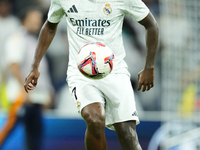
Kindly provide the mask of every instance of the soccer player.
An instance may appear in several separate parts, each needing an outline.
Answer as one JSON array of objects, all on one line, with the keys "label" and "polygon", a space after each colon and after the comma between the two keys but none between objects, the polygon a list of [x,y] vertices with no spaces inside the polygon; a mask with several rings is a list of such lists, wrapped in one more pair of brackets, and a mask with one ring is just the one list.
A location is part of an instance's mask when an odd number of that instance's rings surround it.
[{"label": "soccer player", "polygon": [[[154,86],[154,63],[158,42],[158,26],[156,21],[144,3],[140,0],[108,0],[52,0],[48,14],[48,18],[41,29],[32,65],[29,74],[25,80],[24,86],[26,93],[35,88],[40,74],[39,69],[39,65],[42,58],[48,48],[56,33],[57,26],[63,17],[65,17],[68,31],[69,47],[69,62],[67,74],[67,79],[69,86],[69,88],[77,105],[78,110],[85,121],[87,125],[85,136],[85,146],[87,150],[106,150],[106,140],[104,130],[105,126],[116,131],[120,144],[123,150],[141,150],[136,131],[136,126],[139,122],[135,105],[134,96],[130,81],[130,76],[127,70],[127,66],[124,60],[125,52],[122,41],[122,25],[125,14],[130,15],[134,21],[138,22],[146,28],[146,45],[147,51],[146,62],[143,70],[138,75],[138,90],[147,91]],[[76,61],[77,53],[83,45],[97,41],[109,46],[112,50],[115,56],[113,72],[103,79],[97,80],[88,79],[85,77],[78,71]]]}]

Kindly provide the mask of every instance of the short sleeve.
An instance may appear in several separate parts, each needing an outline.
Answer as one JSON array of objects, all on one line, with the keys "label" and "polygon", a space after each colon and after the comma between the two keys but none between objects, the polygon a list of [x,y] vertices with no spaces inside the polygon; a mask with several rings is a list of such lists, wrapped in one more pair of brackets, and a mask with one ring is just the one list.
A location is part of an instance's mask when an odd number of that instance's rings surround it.
[{"label": "short sleeve", "polygon": [[143,19],[148,15],[149,11],[148,7],[140,0],[124,0],[125,13],[130,15],[133,19],[133,20],[137,22],[142,20]]},{"label": "short sleeve", "polygon": [[65,13],[62,7],[59,2],[59,0],[51,0],[51,3],[48,14],[48,21],[53,23],[57,23],[60,22]]}]

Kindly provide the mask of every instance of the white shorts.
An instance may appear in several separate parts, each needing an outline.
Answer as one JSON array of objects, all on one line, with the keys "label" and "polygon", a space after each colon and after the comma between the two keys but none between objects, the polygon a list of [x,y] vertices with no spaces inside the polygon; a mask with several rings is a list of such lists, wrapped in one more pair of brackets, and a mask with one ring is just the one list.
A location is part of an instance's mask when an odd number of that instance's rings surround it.
[{"label": "white shorts", "polygon": [[75,103],[78,109],[79,113],[80,113],[83,108],[88,105],[92,103],[99,102],[103,104],[105,109],[106,117],[106,126],[110,129],[114,130],[114,128],[113,124],[115,123],[122,122],[130,120],[135,120],[137,125],[138,123],[139,125],[139,119],[137,115],[136,107],[135,102],[133,90],[131,85],[130,78],[127,74],[111,74],[104,78],[105,79],[95,80],[89,79],[83,76],[77,76],[71,77],[68,79],[69,89]]}]

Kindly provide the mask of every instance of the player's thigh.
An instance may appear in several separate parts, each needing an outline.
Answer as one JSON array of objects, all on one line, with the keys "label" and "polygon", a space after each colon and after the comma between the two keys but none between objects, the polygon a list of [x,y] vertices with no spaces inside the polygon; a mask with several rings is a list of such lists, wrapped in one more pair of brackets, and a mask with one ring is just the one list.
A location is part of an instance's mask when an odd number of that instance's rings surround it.
[{"label": "player's thigh", "polygon": [[111,129],[114,129],[113,124],[116,123],[123,122],[131,120],[135,120],[138,125],[139,123],[139,119],[137,115],[136,107],[135,102],[134,93],[131,85],[130,78],[127,74],[112,74],[105,78],[107,79],[100,85],[107,85],[101,88],[106,98],[106,126]]},{"label": "player's thigh", "polygon": [[118,136],[119,137],[123,137],[127,135],[130,136],[136,135],[136,121],[134,120],[130,120],[132,121],[127,121],[123,122],[115,123],[113,125]]},{"label": "player's thigh", "polygon": [[120,103],[123,103],[129,105],[128,102],[132,102],[134,106],[135,105],[135,101],[133,89],[130,81],[130,77],[126,74],[110,74],[109,76],[104,79],[106,80],[101,81],[100,88],[102,92],[103,92],[106,97],[108,102],[117,107],[118,107]]},{"label": "player's thigh", "polygon": [[[83,108],[87,107],[86,108],[84,111],[85,113],[89,112],[93,113],[95,109],[94,110],[91,104],[99,103],[99,104],[103,106],[99,107],[100,108],[101,108],[103,112],[104,108],[103,110],[104,104],[104,100],[103,95],[99,89],[94,86],[93,85],[90,81],[90,80],[83,78],[84,79],[78,78],[70,78],[72,79],[68,80],[69,88],[70,92],[79,112],[80,113],[82,112]],[[97,105],[93,105],[95,106]],[[97,107],[93,107],[95,108]]]}]

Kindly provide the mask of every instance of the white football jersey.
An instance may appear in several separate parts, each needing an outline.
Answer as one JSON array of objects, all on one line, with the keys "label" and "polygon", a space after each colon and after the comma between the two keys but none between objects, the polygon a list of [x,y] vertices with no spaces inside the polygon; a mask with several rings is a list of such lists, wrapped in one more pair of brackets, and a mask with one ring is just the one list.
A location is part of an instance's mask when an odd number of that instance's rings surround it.
[{"label": "white football jersey", "polygon": [[81,47],[88,43],[95,42],[100,42],[108,46],[113,52],[115,56],[114,67],[112,73],[118,73],[116,72],[124,73],[128,73],[126,63],[124,62],[125,52],[122,39],[122,29],[123,21],[125,14],[129,14],[133,19],[135,21],[139,21],[148,16],[149,10],[144,3],[140,0],[78,0],[51,0],[51,4],[48,15],[48,21],[53,23],[57,23],[65,16],[66,18],[68,34],[69,46],[69,57],[68,74],[67,72],[68,77],[75,75],[80,75],[80,74],[77,68],[77,61],[76,63],[77,54]]}]

